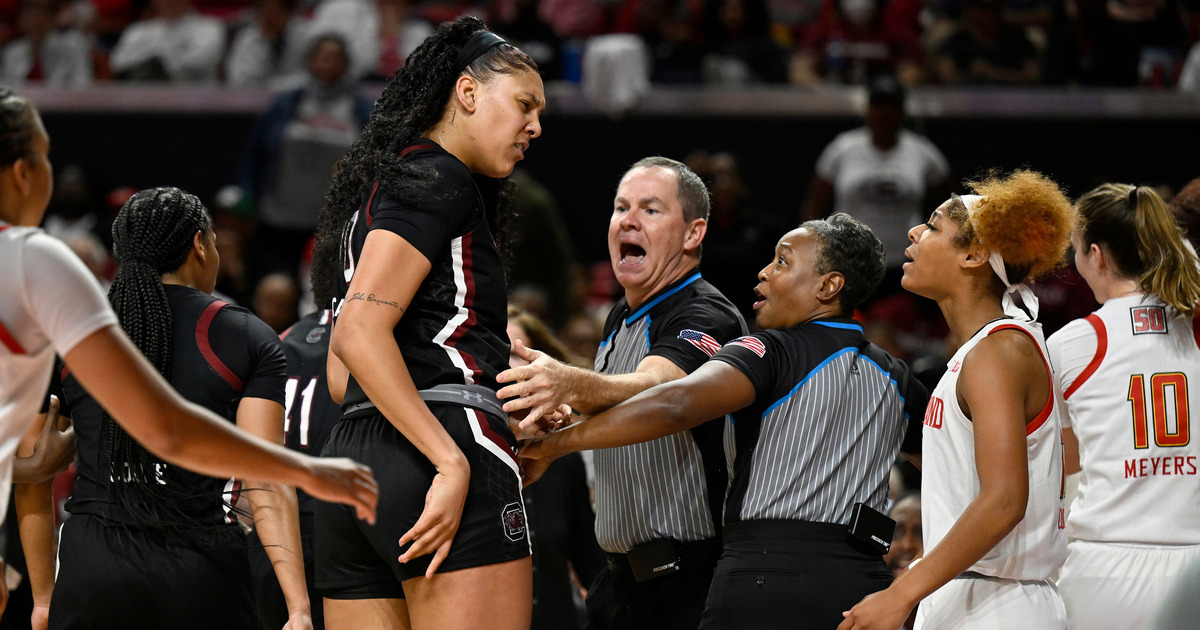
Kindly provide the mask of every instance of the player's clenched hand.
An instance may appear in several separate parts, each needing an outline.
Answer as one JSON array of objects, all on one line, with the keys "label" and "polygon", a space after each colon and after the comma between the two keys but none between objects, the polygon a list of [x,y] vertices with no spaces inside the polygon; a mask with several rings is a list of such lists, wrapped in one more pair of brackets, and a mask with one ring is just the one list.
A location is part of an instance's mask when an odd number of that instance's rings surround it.
[{"label": "player's clenched hand", "polygon": [[447,467],[436,474],[427,495],[424,510],[415,525],[400,538],[398,545],[402,548],[411,541],[411,546],[397,559],[403,563],[430,553],[435,553],[426,572],[426,577],[432,577],[448,554],[460,522],[469,484],[470,472],[469,466],[461,469]]},{"label": "player's clenched hand", "polygon": [[544,474],[553,460],[548,458],[544,459],[525,459],[523,458],[519,460],[520,471],[522,478],[523,487],[533,483],[541,478]]},{"label": "player's clenched hand", "polygon": [[370,468],[347,458],[309,458],[311,475],[308,481],[297,485],[316,498],[329,502],[342,503],[352,506],[359,518],[374,524],[376,506],[378,499],[379,489]]},{"label": "player's clenched hand", "polygon": [[905,602],[891,588],[871,594],[866,597],[848,611],[843,613],[845,620],[838,626],[837,630],[894,630],[903,626],[913,607]]},{"label": "player's clenched hand", "polygon": [[313,624],[310,612],[297,610],[290,613],[288,621],[282,630],[313,630]]},{"label": "player's clenched hand", "polygon": [[540,419],[555,414],[561,405],[570,403],[573,370],[577,370],[543,353],[526,348],[520,340],[515,340],[513,350],[530,364],[502,371],[497,377],[499,383],[511,383],[498,391],[497,396],[502,399],[514,398],[504,404],[504,410],[510,414],[528,409],[528,415],[521,420],[520,426],[528,433],[537,433]]}]

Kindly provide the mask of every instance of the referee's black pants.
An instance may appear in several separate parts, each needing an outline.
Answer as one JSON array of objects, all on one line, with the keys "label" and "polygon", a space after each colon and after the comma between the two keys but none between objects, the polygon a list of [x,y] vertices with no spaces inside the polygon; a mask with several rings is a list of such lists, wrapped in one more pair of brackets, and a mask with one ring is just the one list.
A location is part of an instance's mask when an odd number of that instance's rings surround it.
[{"label": "referee's black pants", "polygon": [[639,583],[635,579],[627,559],[623,554],[609,554],[608,564],[599,574],[589,590],[586,603],[587,613],[587,630],[695,630],[699,624],[717,560],[721,552],[720,539],[713,539],[681,544],[678,549],[681,570]]},{"label": "referee's black pants", "polygon": [[789,629],[835,630],[844,618],[842,614],[867,595],[887,588],[893,579],[880,554],[849,537],[845,525],[782,520],[730,522],[724,528],[724,549],[717,566],[700,626],[704,630],[752,629],[756,630]]}]

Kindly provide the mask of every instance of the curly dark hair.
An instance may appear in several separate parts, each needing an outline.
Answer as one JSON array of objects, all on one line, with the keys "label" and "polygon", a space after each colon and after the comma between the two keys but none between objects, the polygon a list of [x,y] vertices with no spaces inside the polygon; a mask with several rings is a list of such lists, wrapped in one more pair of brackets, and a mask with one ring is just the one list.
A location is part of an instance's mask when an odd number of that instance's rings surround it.
[{"label": "curly dark hair", "polygon": [[818,273],[823,274],[833,271],[841,272],[846,282],[840,294],[840,303],[843,315],[848,315],[874,292],[886,272],[886,254],[882,243],[868,226],[845,213],[835,213],[826,219],[807,221],[800,226],[816,234],[823,244],[817,260]]},{"label": "curly dark hair", "polygon": [[[510,44],[501,44],[482,54],[460,73],[455,71],[459,52],[474,33],[486,30],[485,24],[476,17],[465,16],[443,24],[409,56],[406,62],[389,81],[375,105],[363,134],[339,162],[318,223],[312,268],[314,295],[319,305],[327,309],[333,300],[333,274],[339,271],[339,256],[344,230],[354,212],[358,210],[375,183],[399,202],[417,198],[439,176],[430,169],[399,158],[399,153],[435,125],[443,116],[459,76],[464,73],[485,84],[498,75],[527,71],[538,72],[537,64],[527,55]],[[488,219],[498,242],[503,242],[503,218],[510,186],[506,179],[483,183],[481,175],[476,177],[488,208]]]}]

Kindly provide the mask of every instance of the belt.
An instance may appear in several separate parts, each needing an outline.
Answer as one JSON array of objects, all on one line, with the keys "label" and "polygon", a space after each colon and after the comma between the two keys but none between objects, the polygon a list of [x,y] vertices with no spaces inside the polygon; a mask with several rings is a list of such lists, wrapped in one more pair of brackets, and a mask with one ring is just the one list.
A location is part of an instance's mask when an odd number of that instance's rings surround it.
[{"label": "belt", "polygon": [[837,543],[851,540],[845,524],[779,519],[758,519],[752,520],[729,522],[725,524],[723,533],[726,544],[747,541],[776,540],[801,540],[813,542],[824,542]]},{"label": "belt", "polygon": [[[480,385],[450,384],[443,384],[419,391],[420,398],[428,403],[441,403],[454,404],[473,408],[500,418],[507,417],[499,400],[493,390]],[[368,411],[378,412],[375,404],[368,400],[348,405],[343,408],[343,417],[366,415]]]},{"label": "belt", "polygon": [[667,542],[672,544],[681,569],[687,568],[704,567],[711,569],[720,555],[722,548],[721,538],[714,538],[690,542],[680,542],[673,539],[662,539],[648,542],[637,546],[625,553],[608,553],[608,563],[626,572],[632,572],[633,568],[630,561],[631,556],[637,561],[642,550],[654,547],[654,543]]}]

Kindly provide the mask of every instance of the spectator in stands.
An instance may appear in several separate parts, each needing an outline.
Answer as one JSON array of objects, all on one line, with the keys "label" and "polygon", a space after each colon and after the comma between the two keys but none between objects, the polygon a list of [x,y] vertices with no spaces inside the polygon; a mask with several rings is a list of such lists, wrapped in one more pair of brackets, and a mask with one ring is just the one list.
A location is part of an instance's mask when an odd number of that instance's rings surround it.
[{"label": "spectator in stands", "polygon": [[540,0],[516,0],[511,19],[497,23],[494,30],[499,34],[528,53],[537,63],[545,80],[556,80],[562,78],[562,39],[555,31],[552,26],[541,17],[539,9]]},{"label": "spectator in stands", "polygon": [[880,74],[895,74],[904,84],[914,84],[923,81],[923,53],[918,35],[902,20],[887,19],[885,14],[886,0],[835,0],[824,8],[821,15],[807,32],[792,59],[789,78],[793,83],[810,84],[825,82],[863,84]]},{"label": "spectator in stands", "polygon": [[202,15],[195,11],[188,0],[150,0],[154,16],[133,23],[124,31],[111,54],[110,61],[112,71],[118,79],[137,81],[163,81],[197,83],[216,83],[226,38],[224,25],[219,19]]},{"label": "spectator in stands", "polygon": [[1085,83],[1105,86],[1168,85],[1173,81],[1176,67],[1186,50],[1187,33],[1182,19],[1179,0],[1077,0],[1079,12],[1081,66]]},{"label": "spectator in stands", "polygon": [[297,0],[256,0],[252,21],[240,29],[233,38],[225,64],[225,81],[231,87],[265,87],[277,89],[287,85],[289,81],[302,83],[305,72],[305,56],[309,43],[309,31],[307,21],[297,13]]},{"label": "spectator in stands", "polygon": [[949,165],[942,152],[925,137],[903,128],[905,116],[905,90],[895,76],[879,76],[871,84],[864,126],[840,134],[823,151],[818,160],[803,211],[803,220],[821,218],[835,212],[844,212],[866,223],[884,242],[888,260],[887,274],[871,301],[900,291],[901,266],[905,261],[904,251],[907,246],[906,227],[919,223],[928,206],[926,200],[948,197],[951,189]]},{"label": "spectator in stands", "polygon": [[434,30],[430,23],[414,15],[412,4],[409,0],[377,0],[376,5],[379,15],[379,34],[380,50],[375,67],[369,72],[368,77],[386,81],[402,66],[407,58]]},{"label": "spectator in stands", "polygon": [[295,278],[301,256],[316,225],[334,165],[361,133],[370,113],[372,103],[355,92],[353,84],[346,79],[348,61],[346,45],[339,35],[327,34],[314,39],[309,50],[307,78],[304,86],[280,95],[255,125],[248,143],[239,182],[256,212],[259,223],[254,241],[249,249],[256,258],[248,260],[250,284],[269,272],[283,272]]},{"label": "spectator in stands", "polygon": [[711,207],[707,233],[704,241],[703,258],[716,264],[705,264],[703,277],[732,301],[745,318],[752,319],[753,313],[755,278],[762,267],[762,252],[771,250],[779,235],[788,230],[772,213],[749,204],[737,159],[731,153],[698,151],[686,157],[685,162],[704,182],[711,195]]},{"label": "spectator in stands", "polygon": [[1002,0],[967,0],[962,7],[960,25],[939,44],[933,60],[935,75],[940,82],[954,84],[1028,84],[1037,82],[1041,75],[1040,52],[1022,29],[1007,24],[1002,17]]},{"label": "spectator in stands", "polygon": [[1184,62],[1178,81],[1178,88],[1180,92],[1195,93],[1200,93],[1200,40],[1193,45]]},{"label": "spectator in stands", "polygon": [[80,88],[91,84],[93,76],[91,63],[90,44],[86,35],[75,28],[59,30],[54,28],[55,15],[60,7],[59,0],[23,0],[18,21],[19,37],[4,46],[0,66],[3,82],[10,85],[18,85],[26,83],[44,84],[49,87],[63,87]]},{"label": "spectator in stands", "polygon": [[281,273],[272,273],[262,278],[256,286],[252,301],[253,313],[279,334],[295,324],[299,317],[298,310],[299,290],[294,277]]},{"label": "spectator in stands", "polygon": [[651,54],[653,64],[652,81],[659,83],[696,83],[701,81],[700,63],[702,51],[699,41],[699,15],[700,3],[692,0],[620,0],[613,9],[613,25],[615,31],[637,33],[643,38]]},{"label": "spectator in stands", "polygon": [[582,272],[575,254],[575,248],[561,210],[553,193],[523,169],[517,168],[510,177],[516,185],[510,202],[515,215],[509,224],[511,243],[507,262],[511,301],[515,301],[519,292],[533,290],[533,297],[540,296],[544,303],[541,311],[526,307],[554,327],[561,326],[574,311],[576,304],[571,290],[574,278]]},{"label": "spectator in stands", "polygon": [[376,2],[369,0],[320,0],[316,4],[311,19],[311,33],[335,33],[341,36],[346,45],[349,64],[347,72],[349,78],[356,81],[369,75],[374,71],[381,54],[382,42],[379,37],[364,36],[365,34],[380,33],[380,12]]},{"label": "spectator in stands", "polygon": [[702,67],[705,81],[711,83],[736,84],[755,83],[783,83],[787,81],[787,68],[783,51],[771,36],[766,0],[716,0],[706,4],[702,17],[702,25],[706,52]]},{"label": "spectator in stands", "polygon": [[[606,555],[597,543],[594,529],[595,515],[592,509],[583,457],[576,453],[553,462],[539,482],[525,487],[523,493],[530,529],[534,561],[532,630],[575,630],[581,627],[574,605],[572,571],[577,575],[579,583],[590,586],[604,566]],[[573,355],[536,316],[509,305],[507,333],[512,344],[519,339],[528,348],[542,351],[560,361],[579,367],[590,368],[591,363]],[[513,351],[508,362],[514,368],[529,363]]]},{"label": "spectator in stands", "polygon": [[[606,25],[605,13],[614,3],[608,0],[540,0],[537,4],[537,14],[541,20],[549,24],[561,38],[585,38],[601,33]],[[509,22],[513,20],[521,0],[495,0],[491,5],[493,19],[499,23]]]},{"label": "spectator in stands", "polygon": [[[896,578],[904,574],[912,563],[923,556],[923,545],[920,492],[916,491],[904,495],[894,503],[889,515],[896,523],[896,528],[892,538],[892,543],[888,552],[884,557],[885,562]],[[914,609],[901,630],[910,630],[915,627],[916,612]]]}]

